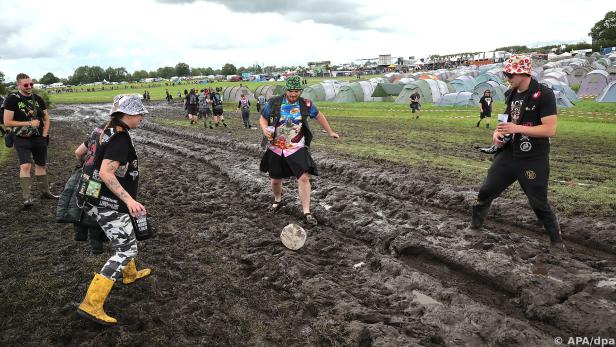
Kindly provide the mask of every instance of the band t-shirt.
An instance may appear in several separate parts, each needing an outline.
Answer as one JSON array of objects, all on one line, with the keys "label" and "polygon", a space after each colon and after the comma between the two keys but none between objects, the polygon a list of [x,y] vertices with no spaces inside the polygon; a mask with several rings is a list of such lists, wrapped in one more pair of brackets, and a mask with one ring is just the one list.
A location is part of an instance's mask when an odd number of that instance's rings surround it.
[{"label": "band t-shirt", "polygon": [[39,96],[35,94],[28,96],[22,94],[18,95],[12,94],[8,95],[5,101],[5,110],[12,111],[14,112],[13,120],[15,121],[26,122],[37,119],[41,121],[39,127],[23,126],[13,128],[17,136],[23,136],[42,135],[43,127],[44,127],[43,120],[44,115],[43,111],[47,109],[44,100]]},{"label": "band t-shirt", "polygon": [[[538,91],[529,96],[530,90],[520,93],[515,93],[511,98],[509,121],[515,124],[532,127],[537,126],[542,124],[541,118],[558,114],[557,113],[556,103],[554,94],[552,90],[548,88],[542,88],[544,91]],[[547,158],[550,146],[549,138],[533,137],[521,134],[514,134],[513,139],[506,144],[506,148],[513,150],[516,158],[532,159]],[[528,100],[527,104],[523,105],[525,99]],[[522,107],[526,108],[523,111]]]},{"label": "band t-shirt", "polygon": [[[107,144],[105,145],[103,159],[107,159],[113,161],[117,161],[121,164],[115,172],[115,176],[120,184],[134,200],[137,196],[139,174],[138,167],[138,159],[131,139],[128,133],[121,132],[113,135]],[[101,188],[101,192],[99,202],[99,206],[123,212],[129,212],[125,203],[103,184]]]},{"label": "band t-shirt", "polygon": [[483,114],[486,115],[491,115],[492,106],[491,108],[492,101],[492,97],[482,96],[480,100],[481,106],[482,104]]}]

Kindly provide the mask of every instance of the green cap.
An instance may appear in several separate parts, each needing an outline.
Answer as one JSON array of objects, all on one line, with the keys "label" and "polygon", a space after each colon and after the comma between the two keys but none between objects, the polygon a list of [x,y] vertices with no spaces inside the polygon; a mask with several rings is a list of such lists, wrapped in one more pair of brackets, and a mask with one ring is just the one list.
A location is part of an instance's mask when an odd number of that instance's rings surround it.
[{"label": "green cap", "polygon": [[292,76],[286,79],[286,89],[289,90],[303,90],[303,87],[301,83],[301,80],[299,76]]}]

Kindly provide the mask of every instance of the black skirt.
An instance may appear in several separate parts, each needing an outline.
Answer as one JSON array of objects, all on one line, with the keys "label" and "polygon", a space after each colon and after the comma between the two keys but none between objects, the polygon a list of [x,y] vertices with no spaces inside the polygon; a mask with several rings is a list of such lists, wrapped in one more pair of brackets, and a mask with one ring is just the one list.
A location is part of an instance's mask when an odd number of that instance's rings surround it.
[{"label": "black skirt", "polygon": [[305,173],[309,173],[311,175],[318,175],[316,165],[307,148],[302,148],[288,157],[280,156],[268,149],[262,157],[260,165],[260,171],[269,173],[270,178],[279,179],[291,177],[295,177],[298,178]]}]

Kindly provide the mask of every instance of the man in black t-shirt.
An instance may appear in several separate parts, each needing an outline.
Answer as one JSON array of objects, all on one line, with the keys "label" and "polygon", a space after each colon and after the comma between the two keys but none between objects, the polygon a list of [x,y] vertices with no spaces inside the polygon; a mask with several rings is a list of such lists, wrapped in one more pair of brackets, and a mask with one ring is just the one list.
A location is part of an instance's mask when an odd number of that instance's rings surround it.
[{"label": "man in black t-shirt", "polygon": [[490,90],[486,90],[480,100],[480,119],[477,123],[476,127],[479,127],[480,123],[482,119],[486,118],[486,128],[490,128],[490,120],[492,109],[492,103],[493,101]]},{"label": "man in black t-shirt", "polygon": [[[555,96],[551,89],[531,78],[531,58],[523,55],[515,55],[507,60],[504,69],[504,74],[511,86],[506,101],[506,112],[509,116],[509,121],[499,124],[493,135],[494,144],[503,148],[496,156],[480,189],[473,210],[471,228],[478,229],[482,226],[492,201],[513,183],[518,181],[527,197],[530,205],[537,217],[543,224],[550,237],[552,252],[565,250],[557,218],[550,206],[547,198],[549,175],[549,137],[556,135],[557,121],[557,114]],[[511,135],[511,139],[505,143],[503,139],[506,134]]]},{"label": "man in black t-shirt", "polygon": [[50,120],[44,100],[39,96],[33,93],[33,83],[31,77],[21,72],[16,79],[18,92],[10,94],[5,100],[4,121],[5,127],[11,127],[15,137],[14,146],[19,158],[20,178],[24,208],[30,208],[33,204],[31,193],[32,180],[31,175],[31,160],[35,162],[35,175],[37,179],[37,184],[42,198],[51,199],[58,199],[49,190],[49,185],[47,173],[47,150],[49,139]]}]

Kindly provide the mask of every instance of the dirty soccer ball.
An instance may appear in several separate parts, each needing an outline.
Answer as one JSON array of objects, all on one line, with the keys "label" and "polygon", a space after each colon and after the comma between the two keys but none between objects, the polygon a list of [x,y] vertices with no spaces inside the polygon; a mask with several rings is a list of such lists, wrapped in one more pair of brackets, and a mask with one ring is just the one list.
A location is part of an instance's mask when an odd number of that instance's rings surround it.
[{"label": "dirty soccer ball", "polygon": [[284,246],[292,250],[297,250],[301,248],[304,244],[306,240],[307,235],[304,229],[300,226],[296,224],[289,224],[283,228],[281,233],[280,238]]}]

